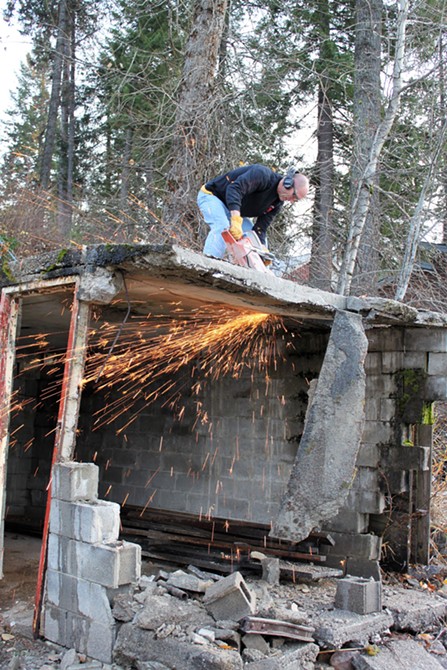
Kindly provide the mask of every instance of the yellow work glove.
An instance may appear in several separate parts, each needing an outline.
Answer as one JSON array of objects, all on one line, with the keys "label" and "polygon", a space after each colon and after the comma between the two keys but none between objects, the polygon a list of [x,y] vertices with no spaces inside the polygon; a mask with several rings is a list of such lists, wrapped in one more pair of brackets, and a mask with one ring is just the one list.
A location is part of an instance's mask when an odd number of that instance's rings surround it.
[{"label": "yellow work glove", "polygon": [[243,219],[241,216],[233,215],[231,217],[230,228],[230,232],[235,240],[240,240],[243,235],[242,227]]}]

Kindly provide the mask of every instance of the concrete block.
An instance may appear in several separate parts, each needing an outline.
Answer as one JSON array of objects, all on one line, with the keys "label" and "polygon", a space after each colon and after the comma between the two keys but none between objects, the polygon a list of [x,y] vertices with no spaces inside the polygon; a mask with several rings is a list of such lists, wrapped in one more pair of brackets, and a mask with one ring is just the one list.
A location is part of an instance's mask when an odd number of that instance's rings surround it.
[{"label": "concrete block", "polygon": [[362,441],[368,443],[388,443],[394,439],[394,429],[391,422],[375,421],[365,421],[362,437]]},{"label": "concrete block", "polygon": [[427,328],[406,328],[404,338],[405,351],[437,352],[446,353],[447,351],[447,333],[445,329]]},{"label": "concrete block", "polygon": [[386,506],[386,502],[384,494],[379,491],[370,491],[352,490],[348,492],[347,502],[347,506],[351,506],[355,509],[362,513],[372,513],[379,514],[383,512]]},{"label": "concrete block", "polygon": [[47,569],[55,571],[68,573],[70,564],[68,551],[69,547],[69,539],[51,532],[50,531],[48,539],[47,560]]},{"label": "concrete block", "polygon": [[337,581],[337,586],[335,598],[335,607],[340,609],[358,613],[363,615],[381,611],[382,607],[381,595],[382,591],[382,587],[381,582],[366,578],[348,575],[344,578]]},{"label": "concrete block", "polygon": [[404,339],[402,330],[397,328],[377,329],[367,330],[368,342],[368,351],[372,352],[375,351],[381,352],[386,351],[399,351],[403,349]]},{"label": "concrete block", "polygon": [[439,353],[429,352],[428,357],[428,375],[441,376],[447,376],[447,353]]},{"label": "concrete block", "polygon": [[365,371],[369,374],[380,374],[382,371],[382,356],[381,352],[368,352],[365,361]]},{"label": "concrete block", "polygon": [[378,445],[374,444],[362,443],[360,446],[357,458],[356,465],[358,467],[368,467],[372,468],[376,468],[379,460],[379,450]]},{"label": "concrete block", "polygon": [[89,619],[74,612],[67,612],[67,642],[66,647],[73,648],[79,653],[86,654],[87,641],[90,623],[91,623]]},{"label": "concrete block", "polygon": [[353,533],[366,533],[368,529],[369,519],[369,515],[365,513],[360,513],[350,508],[343,507],[335,517],[325,523],[325,529],[331,531]]},{"label": "concrete block", "polygon": [[393,446],[383,445],[379,447],[380,453],[380,462],[381,466],[384,471],[391,470],[420,470],[425,471],[430,469],[430,448],[417,446]]},{"label": "concrete block", "polygon": [[384,374],[378,375],[372,374],[367,376],[366,383],[367,397],[376,396],[387,397],[396,392],[395,376],[391,374]]},{"label": "concrete block", "polygon": [[422,446],[431,448],[433,441],[433,425],[429,424],[419,424],[417,427],[417,442],[418,446]]},{"label": "concrete block", "polygon": [[395,416],[396,410],[396,404],[394,399],[381,398],[380,401],[379,419],[385,422],[389,422],[393,420]]},{"label": "concrete block", "polygon": [[338,555],[351,556],[355,556],[369,560],[377,560],[380,558],[381,542],[381,538],[370,533],[364,534],[339,533],[334,531],[330,533],[335,542],[334,547],[321,546],[321,552],[327,554],[334,553]]},{"label": "concrete block", "polygon": [[363,491],[368,490],[375,491],[378,486],[378,478],[379,474],[376,468],[362,467],[358,467],[356,475],[353,484],[353,489],[359,489]]},{"label": "concrete block", "polygon": [[418,369],[427,370],[427,353],[423,351],[421,352],[409,351],[405,351],[402,365],[403,369]]},{"label": "concrete block", "polygon": [[63,500],[53,499],[50,516],[50,532],[88,543],[111,543],[116,541],[119,535],[120,515],[120,508],[117,503],[101,500],[97,500],[91,503],[75,502],[68,502]]},{"label": "concrete block", "polygon": [[367,397],[365,403],[365,421],[376,421],[380,419],[380,398],[375,398]]},{"label": "concrete block", "polygon": [[245,616],[254,615],[256,606],[256,597],[249,589],[240,572],[236,572],[210,585],[205,594],[203,602],[212,615],[217,620],[239,620]]},{"label": "concrete block", "polygon": [[447,380],[446,376],[429,376],[425,382],[425,390],[424,395],[426,400],[430,401],[445,400],[447,399]]},{"label": "concrete block", "polygon": [[80,615],[92,620],[100,621],[102,624],[112,625],[114,622],[108,597],[107,589],[99,584],[92,583],[74,576],[48,569],[47,571],[46,592],[46,600],[49,604],[67,612]]},{"label": "concrete block", "polygon": [[409,486],[409,482],[408,471],[399,471],[395,470],[387,473],[386,478],[386,486],[389,493],[394,494],[400,494],[408,491]]},{"label": "concrete block", "polygon": [[385,373],[393,373],[397,371],[402,369],[403,365],[404,357],[404,353],[401,351],[395,351],[391,352],[383,352],[382,357],[382,371]]},{"label": "concrete block", "polygon": [[76,565],[72,565],[72,572],[81,578],[110,588],[116,588],[122,585],[136,582],[141,577],[141,546],[133,543],[122,541],[107,545],[103,544],[94,545],[72,541]]},{"label": "concrete block", "polygon": [[346,574],[353,576],[357,576],[365,578],[371,578],[377,581],[381,581],[381,570],[379,560],[375,561],[362,559],[358,559],[354,557],[348,557],[345,568],[346,568]]},{"label": "concrete block", "polygon": [[67,612],[45,601],[43,609],[41,629],[42,634],[46,639],[64,647],[69,646],[67,643]]},{"label": "concrete block", "polygon": [[66,462],[66,463],[56,463],[53,468],[52,489],[52,494],[53,498],[72,502],[84,500],[85,501],[96,501],[98,496],[98,490],[99,468],[93,463]]}]

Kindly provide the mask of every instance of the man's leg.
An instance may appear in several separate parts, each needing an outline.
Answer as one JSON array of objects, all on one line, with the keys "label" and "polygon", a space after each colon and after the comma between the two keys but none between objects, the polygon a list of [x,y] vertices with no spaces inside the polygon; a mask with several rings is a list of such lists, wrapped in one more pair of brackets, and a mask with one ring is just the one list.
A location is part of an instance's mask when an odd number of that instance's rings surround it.
[{"label": "man's leg", "polygon": [[211,228],[206,239],[203,250],[203,254],[217,258],[223,258],[226,247],[221,235],[223,231],[229,229],[230,225],[230,212],[220,199],[215,196],[199,191],[197,199],[197,203],[206,223]]}]

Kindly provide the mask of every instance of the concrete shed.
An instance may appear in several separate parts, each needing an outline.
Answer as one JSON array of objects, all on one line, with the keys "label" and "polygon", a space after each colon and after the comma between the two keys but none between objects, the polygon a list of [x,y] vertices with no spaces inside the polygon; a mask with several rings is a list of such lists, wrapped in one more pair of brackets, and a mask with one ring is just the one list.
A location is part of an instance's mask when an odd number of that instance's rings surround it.
[{"label": "concrete shed", "polygon": [[318,548],[326,566],[341,567],[349,574],[378,579],[383,544],[396,567],[428,562],[433,402],[447,399],[447,316],[418,310],[391,300],[340,296],[212,259],[176,246],[106,246],[48,254],[7,265],[1,283],[0,436],[1,542],[5,523],[32,524],[43,532],[41,567],[37,586],[35,627],[50,639],[110,662],[114,627],[109,610],[111,595],[139,578],[142,546],[120,535],[120,519],[128,509],[185,515],[224,526],[255,527],[269,539],[300,548],[313,535],[332,539]]}]

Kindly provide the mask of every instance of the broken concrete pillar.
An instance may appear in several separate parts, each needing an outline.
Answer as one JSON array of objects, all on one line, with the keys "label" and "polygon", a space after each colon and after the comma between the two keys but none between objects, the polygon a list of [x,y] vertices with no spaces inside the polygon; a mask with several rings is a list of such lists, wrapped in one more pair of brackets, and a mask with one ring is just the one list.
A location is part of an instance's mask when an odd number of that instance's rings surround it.
[{"label": "broken concrete pillar", "polygon": [[97,500],[98,468],[94,463],[56,463],[53,469],[52,501],[50,516],[50,531],[48,541],[48,562],[43,617],[43,635],[48,639],[61,645],[75,649],[105,663],[110,663],[116,635],[116,625],[111,608],[111,598],[119,588],[137,582],[141,569],[141,546],[118,540],[119,526],[119,505]]},{"label": "broken concrete pillar", "polygon": [[255,613],[256,597],[249,589],[240,572],[236,572],[210,585],[205,594],[203,602],[207,609],[211,613],[215,620],[239,620],[245,616],[251,615]]},{"label": "broken concrete pillar", "polygon": [[336,608],[353,612],[363,615],[382,611],[382,597],[381,581],[376,581],[372,578],[368,579],[360,577],[354,577],[349,575],[338,581],[335,599],[335,606]]},{"label": "broken concrete pillar", "polygon": [[339,311],[335,317],[325,357],[307,416],[301,440],[286,493],[283,499],[279,513],[271,532],[272,536],[299,541],[306,538],[314,527],[320,526],[322,522],[335,516],[346,499],[354,477],[356,460],[362,434],[364,419],[365,381],[364,363],[367,351],[367,340],[360,315]]}]

